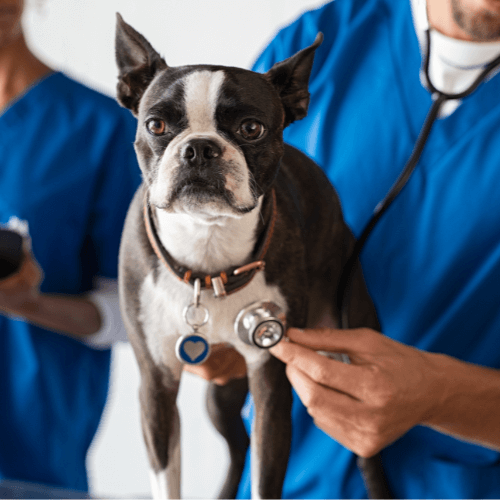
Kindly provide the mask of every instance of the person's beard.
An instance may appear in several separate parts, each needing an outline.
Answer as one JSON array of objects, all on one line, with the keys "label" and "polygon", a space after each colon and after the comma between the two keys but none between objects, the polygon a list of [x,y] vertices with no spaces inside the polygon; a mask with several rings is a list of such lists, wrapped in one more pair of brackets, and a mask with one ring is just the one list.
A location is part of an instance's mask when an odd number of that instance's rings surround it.
[{"label": "person's beard", "polygon": [[464,4],[463,0],[451,0],[451,4],[453,17],[457,25],[464,31],[475,41],[487,41],[500,40],[500,8],[496,13],[486,9],[471,10],[468,6]]}]

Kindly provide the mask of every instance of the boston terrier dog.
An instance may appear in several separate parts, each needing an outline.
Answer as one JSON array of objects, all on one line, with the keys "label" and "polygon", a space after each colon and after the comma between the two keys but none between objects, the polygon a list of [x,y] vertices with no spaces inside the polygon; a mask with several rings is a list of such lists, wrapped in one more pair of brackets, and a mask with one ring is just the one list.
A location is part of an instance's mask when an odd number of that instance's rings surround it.
[{"label": "boston terrier dog", "polygon": [[[323,39],[320,33],[313,44],[263,74],[232,67],[201,65],[170,67],[145,38],[117,16],[116,53],[119,70],[118,100],[139,119],[135,147],[144,179],[128,211],[120,252],[120,299],[125,325],[141,371],[140,401],[143,432],[150,462],[154,498],[180,498],[180,425],[176,399],[184,363],[203,363],[213,344],[230,344],[246,359],[248,379],[236,379],[224,386],[209,384],[207,402],[211,421],[227,441],[232,462],[220,498],[235,498],[250,441],[252,498],[280,498],[290,449],[292,392],[283,364],[266,350],[280,340],[286,327],[311,327],[329,318],[335,324],[338,320],[336,289],[342,269],[355,241],[344,221],[338,197],[322,170],[299,151],[283,143],[283,129],[306,115],[309,101],[308,82],[315,51]],[[347,313],[350,327],[366,326],[380,328],[359,268],[353,276]],[[240,414],[248,389],[254,400],[255,416],[249,441]]]}]

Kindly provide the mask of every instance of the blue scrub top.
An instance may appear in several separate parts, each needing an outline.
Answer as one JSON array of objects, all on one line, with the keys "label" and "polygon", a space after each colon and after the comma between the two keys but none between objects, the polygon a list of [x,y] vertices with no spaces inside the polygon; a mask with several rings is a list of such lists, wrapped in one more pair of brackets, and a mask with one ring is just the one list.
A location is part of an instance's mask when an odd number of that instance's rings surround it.
[{"label": "blue scrub top", "polygon": [[[83,86],[60,73],[54,73],[40,81],[0,114],[0,223],[4,224],[13,216],[28,221],[34,255],[45,273],[41,289],[45,293],[79,294],[91,290],[94,276],[116,278],[119,242],[126,210],[141,177],[133,149],[136,122],[127,110],[120,108],[113,100]],[[85,465],[86,453],[98,426],[107,395],[110,357],[110,350],[94,350],[75,340],[28,324],[18,319],[0,316],[0,479],[15,479],[80,490],[88,489]]]},{"label": "blue scrub top", "polygon": [[[370,236],[361,258],[367,285],[375,303],[384,334],[399,341],[432,352],[444,353],[462,360],[500,369],[500,74],[487,81],[450,116],[436,122],[418,167],[407,185]],[[323,168],[338,191],[347,223],[358,237],[378,202],[382,200],[406,163],[431,104],[431,97],[420,82],[421,55],[408,0],[337,0],[304,15],[277,35],[255,64],[255,71],[267,71],[274,62],[280,61],[312,43],[319,30],[325,34],[324,44],[317,50],[310,83],[311,101],[308,116],[285,130],[285,140],[308,154]],[[417,426],[381,453],[390,487],[396,498],[500,498],[500,453]],[[283,498],[365,498],[366,494],[353,454],[316,428],[299,399],[294,397],[292,450],[283,492]],[[238,495],[244,499],[250,496],[249,459]]]}]

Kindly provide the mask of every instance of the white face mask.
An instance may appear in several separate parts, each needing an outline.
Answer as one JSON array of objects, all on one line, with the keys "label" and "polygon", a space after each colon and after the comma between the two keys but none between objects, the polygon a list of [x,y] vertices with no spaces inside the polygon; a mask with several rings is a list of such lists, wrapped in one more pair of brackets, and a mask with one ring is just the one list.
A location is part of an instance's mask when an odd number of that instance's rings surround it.
[{"label": "white face mask", "polygon": [[[426,51],[426,44],[425,31],[430,28],[431,50],[429,65],[429,76],[434,86],[440,91],[451,94],[460,93],[467,89],[480,74],[486,65],[500,54],[500,41],[492,42],[471,42],[455,39],[447,36],[430,27],[428,22],[426,0],[412,0],[412,7],[415,29],[419,40],[422,53]],[[449,116],[462,103],[456,99],[443,104],[439,117]],[[426,78],[421,71],[421,80],[423,85],[427,86]],[[492,77],[497,72],[493,72],[488,78]]]}]

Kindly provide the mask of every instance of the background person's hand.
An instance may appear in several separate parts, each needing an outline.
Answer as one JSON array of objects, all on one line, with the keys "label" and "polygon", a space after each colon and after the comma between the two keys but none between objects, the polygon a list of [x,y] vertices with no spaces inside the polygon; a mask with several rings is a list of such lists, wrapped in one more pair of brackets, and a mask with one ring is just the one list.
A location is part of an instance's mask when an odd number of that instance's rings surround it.
[{"label": "background person's hand", "polygon": [[0,281],[0,313],[9,314],[20,317],[29,322],[51,330],[78,338],[87,337],[97,332],[101,325],[100,312],[94,304],[83,295],[67,295],[61,294],[57,295],[41,294],[39,288],[43,276],[43,272],[30,251],[24,249],[24,257],[19,270],[13,274]]},{"label": "background person's hand", "polygon": [[[303,330],[289,329],[288,335],[289,342],[283,341],[270,349],[271,353],[287,364],[287,376],[318,427],[363,458],[372,456],[404,434],[414,426],[426,422],[442,399],[440,356],[424,352],[397,342],[369,329],[340,330],[325,328],[326,329]],[[317,353],[318,350],[348,354],[352,364],[346,364]]]},{"label": "background person's hand", "polygon": [[23,249],[23,259],[19,270],[4,279],[0,280],[0,310],[8,313],[17,314],[21,314],[25,313],[27,308],[33,307],[39,295],[39,288],[43,274],[41,269],[30,251]]}]

